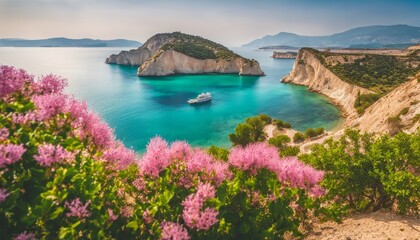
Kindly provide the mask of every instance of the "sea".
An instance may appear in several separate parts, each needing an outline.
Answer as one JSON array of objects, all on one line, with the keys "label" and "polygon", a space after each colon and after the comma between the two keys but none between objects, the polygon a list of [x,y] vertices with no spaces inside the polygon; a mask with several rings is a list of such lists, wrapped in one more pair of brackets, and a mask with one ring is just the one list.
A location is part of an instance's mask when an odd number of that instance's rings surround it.
[{"label": "sea", "polygon": [[[302,131],[308,128],[321,127],[331,129],[341,124],[343,119],[338,108],[330,103],[326,97],[308,91],[306,87],[281,83],[280,80],[292,70],[294,59],[274,59],[270,57],[273,52],[242,48],[233,48],[235,52],[245,57],[258,60],[266,76],[241,76],[234,74],[178,75],[159,77],[138,77],[136,67],[105,64],[105,59],[110,55],[127,49],[115,48],[24,48],[0,47],[0,65],[10,65],[27,70],[29,73],[39,76],[50,74],[60,75],[68,80],[67,94],[73,95],[80,100],[86,101],[90,109],[98,114],[113,128],[118,139],[127,146],[143,153],[151,137],[160,136],[168,141],[185,140],[194,146],[203,147],[214,145],[221,147],[230,147],[229,134],[234,132],[235,127],[249,117],[263,113],[291,123],[293,128]],[[211,92],[214,100],[207,104],[196,106],[188,105],[187,100],[203,92]]]}]

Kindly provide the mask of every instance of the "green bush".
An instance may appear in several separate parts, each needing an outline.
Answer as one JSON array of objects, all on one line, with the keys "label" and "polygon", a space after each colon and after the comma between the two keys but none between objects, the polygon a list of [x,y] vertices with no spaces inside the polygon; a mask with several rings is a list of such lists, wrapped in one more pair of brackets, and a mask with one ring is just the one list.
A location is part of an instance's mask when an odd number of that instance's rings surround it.
[{"label": "green bush", "polygon": [[244,123],[240,123],[235,129],[235,133],[230,134],[229,137],[230,141],[232,142],[234,146],[238,145],[245,146],[250,143],[255,142],[261,142],[266,140],[266,134],[264,128],[266,125],[271,123],[271,117],[264,114],[259,114],[261,115],[251,117],[246,119]]},{"label": "green bush", "polygon": [[291,142],[291,139],[286,135],[279,135],[275,137],[269,139],[269,144],[274,146],[278,149],[280,156],[296,156],[298,155],[300,151],[299,147],[295,146],[291,146],[287,145]]},{"label": "green bush", "polygon": [[324,133],[324,128],[308,128],[305,132],[305,136],[309,138],[312,138],[320,135]]},{"label": "green bush", "polygon": [[272,120],[272,119],[269,115],[263,114],[259,114],[258,116],[265,124],[266,125],[271,124]]},{"label": "green bush", "polygon": [[316,145],[310,154],[301,155],[300,159],[326,172],[323,185],[328,191],[327,198],[335,201],[338,205],[342,204],[358,211],[372,210],[374,211],[383,208],[391,208],[395,203],[400,213],[412,212],[418,213],[420,202],[420,176],[414,172],[419,170],[420,164],[420,132],[411,135],[403,133],[398,134],[392,138],[386,135],[376,138],[372,135],[362,134],[354,130],[346,130],[344,135],[337,141],[330,139],[326,141],[325,145]]},{"label": "green bush", "polygon": [[291,128],[291,124],[287,122],[285,122],[279,119],[275,119],[274,121],[273,119],[273,124],[275,124],[276,125],[278,129],[287,128]]},{"label": "green bush", "polygon": [[362,94],[358,93],[354,106],[355,107],[358,114],[362,114],[365,110],[367,108],[382,97],[382,94]]},{"label": "green bush", "polygon": [[305,139],[305,138],[304,134],[303,134],[299,132],[298,132],[294,134],[293,138],[293,142],[295,143],[299,143],[304,141]]}]

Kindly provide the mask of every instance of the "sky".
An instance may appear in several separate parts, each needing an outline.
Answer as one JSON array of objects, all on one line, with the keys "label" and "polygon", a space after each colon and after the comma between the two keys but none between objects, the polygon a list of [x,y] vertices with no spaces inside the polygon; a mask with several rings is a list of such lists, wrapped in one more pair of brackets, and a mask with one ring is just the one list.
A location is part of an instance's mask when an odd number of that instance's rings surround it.
[{"label": "sky", "polygon": [[310,35],[315,36],[331,34],[362,26],[404,24],[415,26],[420,26],[420,0],[338,0],[332,1],[320,0],[167,0],[0,0],[0,38],[17,38],[38,39],[54,37],[107,39],[123,38],[144,42],[155,33],[179,31],[204,37],[231,47],[239,46],[266,35],[271,35],[281,32],[291,32],[302,35]]}]

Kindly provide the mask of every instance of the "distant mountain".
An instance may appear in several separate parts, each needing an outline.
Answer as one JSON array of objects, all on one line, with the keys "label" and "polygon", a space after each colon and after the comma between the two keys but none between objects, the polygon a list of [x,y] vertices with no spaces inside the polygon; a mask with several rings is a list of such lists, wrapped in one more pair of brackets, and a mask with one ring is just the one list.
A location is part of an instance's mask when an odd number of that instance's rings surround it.
[{"label": "distant mountain", "polygon": [[285,45],[295,47],[355,47],[378,48],[389,46],[404,46],[420,43],[420,27],[417,27],[405,25],[392,25],[390,26],[369,26],[356,28],[343,32],[327,36],[303,36],[291,33],[281,32],[275,35],[268,35],[260,39],[255,40],[245,45],[247,47],[261,47]]},{"label": "distant mountain", "polygon": [[0,39],[0,47],[137,47],[143,45],[139,42],[130,40],[122,39],[109,40],[91,39],[87,38],[81,39],[55,38],[43,39],[35,40],[19,39],[13,38],[9,38],[7,39]]}]

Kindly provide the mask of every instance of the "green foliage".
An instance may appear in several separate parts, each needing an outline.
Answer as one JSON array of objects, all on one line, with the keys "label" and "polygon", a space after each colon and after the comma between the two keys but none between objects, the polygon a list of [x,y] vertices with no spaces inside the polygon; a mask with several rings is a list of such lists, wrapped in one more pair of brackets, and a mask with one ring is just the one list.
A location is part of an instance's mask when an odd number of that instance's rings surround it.
[{"label": "green foliage", "polygon": [[228,149],[219,147],[213,145],[211,146],[210,146],[208,150],[209,154],[211,154],[214,158],[226,161],[228,160],[229,152],[229,150]]},{"label": "green foliage", "polygon": [[305,138],[304,134],[303,134],[299,132],[298,132],[294,134],[293,138],[293,142],[295,143],[299,143],[304,141],[305,139]]},{"label": "green foliage", "polygon": [[304,60],[300,59],[298,62],[298,64],[304,64]]},{"label": "green foliage", "polygon": [[337,141],[330,139],[326,141],[325,145],[316,145],[310,154],[301,155],[301,159],[317,168],[326,172],[322,185],[328,189],[327,199],[334,200],[338,205],[342,204],[358,211],[373,210],[384,208],[390,208],[395,204],[401,213],[411,212],[418,213],[420,202],[420,176],[414,172],[420,168],[420,132],[411,135],[403,133],[398,134],[392,138],[386,135],[376,138],[372,135],[362,134],[353,130],[346,130],[344,135]]},{"label": "green foliage", "polygon": [[273,125],[274,124],[276,125],[278,129],[287,128],[291,128],[291,124],[287,122],[285,122],[279,119],[274,119],[273,121]]},{"label": "green foliage", "polygon": [[229,137],[230,141],[232,142],[234,146],[238,145],[245,146],[250,143],[255,142],[261,142],[265,140],[267,136],[264,131],[264,127],[271,122],[265,122],[268,120],[267,115],[261,114],[261,115],[248,118],[245,121],[245,123],[240,123],[235,129],[235,133],[230,134]]},{"label": "green foliage", "polygon": [[179,32],[175,32],[170,34],[171,39],[166,45],[162,46],[162,50],[174,50],[194,58],[201,59],[221,59],[230,60],[239,56],[229,49],[222,45],[201,37],[185,34]]},{"label": "green foliage", "polygon": [[259,114],[258,116],[265,124],[266,125],[270,124],[272,122],[272,118],[268,115],[264,114]]},{"label": "green foliage", "polygon": [[298,155],[300,151],[299,147],[295,146],[291,146],[287,145],[291,142],[291,139],[286,135],[279,135],[275,137],[269,139],[269,144],[275,146],[279,151],[280,156],[296,156]]},{"label": "green foliage", "polygon": [[354,106],[355,107],[358,114],[362,114],[366,108],[367,108],[382,97],[382,94],[376,94],[372,93],[368,94],[362,94],[358,93]]},{"label": "green foliage", "polygon": [[324,133],[324,128],[308,128],[305,132],[305,136],[309,138],[312,138],[320,135]]}]

